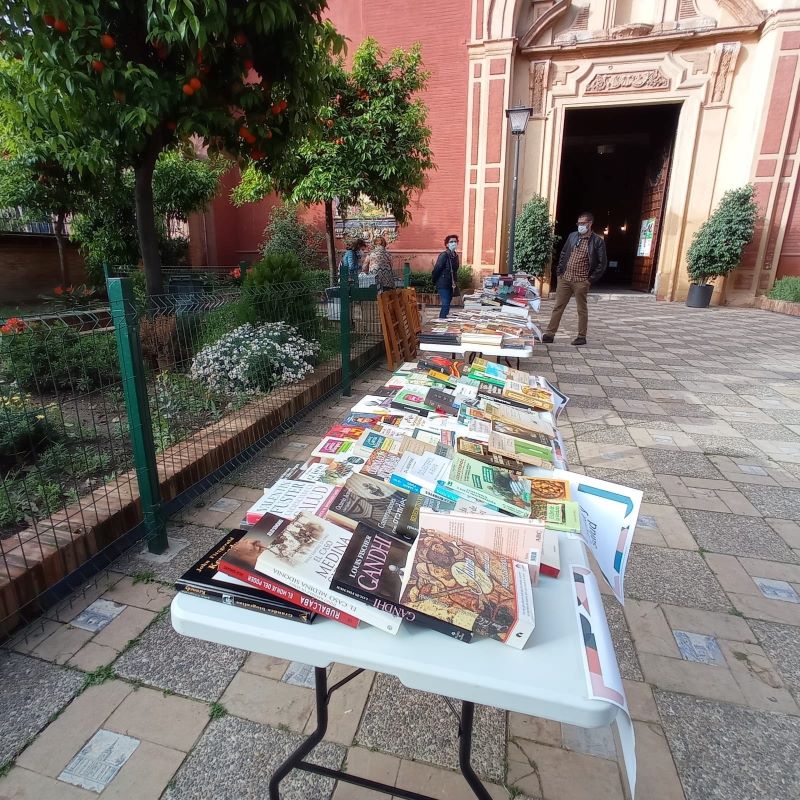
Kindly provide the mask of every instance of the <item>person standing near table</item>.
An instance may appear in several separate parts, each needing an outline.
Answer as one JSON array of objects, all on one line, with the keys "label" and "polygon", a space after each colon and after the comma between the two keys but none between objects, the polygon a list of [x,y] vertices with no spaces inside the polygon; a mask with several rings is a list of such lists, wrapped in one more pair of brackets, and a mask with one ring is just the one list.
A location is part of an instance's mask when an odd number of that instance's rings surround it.
[{"label": "person standing near table", "polygon": [[459,259],[456,251],[459,240],[457,235],[449,235],[444,239],[445,249],[437,258],[432,274],[432,280],[438,292],[441,304],[439,318],[444,318],[448,316],[452,299],[457,290],[457,277],[459,266]]},{"label": "person standing near table", "polygon": [[391,256],[387,249],[387,240],[382,236],[376,236],[373,241],[373,250],[367,257],[365,264],[369,269],[369,273],[375,277],[375,282],[379,292],[394,289],[395,285]]},{"label": "person standing near table", "polygon": [[571,297],[575,296],[578,318],[578,335],[571,343],[577,347],[587,343],[588,315],[587,295],[590,287],[601,278],[607,268],[607,257],[604,239],[592,230],[594,218],[590,212],[583,212],[577,220],[577,229],[568,236],[561,253],[557,267],[558,281],[554,308],[548,325],[542,338],[543,343],[552,343],[559,326],[564,311]]},{"label": "person standing near table", "polygon": [[360,270],[363,253],[366,249],[366,242],[361,238],[356,238],[350,243],[345,252],[343,257],[342,262],[347,268],[349,277],[351,282],[357,282]]}]

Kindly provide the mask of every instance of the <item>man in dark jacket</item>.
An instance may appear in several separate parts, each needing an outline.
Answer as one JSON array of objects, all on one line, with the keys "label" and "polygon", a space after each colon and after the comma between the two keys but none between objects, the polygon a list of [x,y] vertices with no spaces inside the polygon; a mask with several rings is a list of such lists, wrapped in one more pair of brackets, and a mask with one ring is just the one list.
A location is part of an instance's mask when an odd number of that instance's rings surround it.
[{"label": "man in dark jacket", "polygon": [[576,346],[585,345],[588,325],[588,315],[587,298],[589,287],[601,278],[607,268],[607,257],[605,243],[602,237],[592,231],[593,214],[585,212],[580,215],[577,222],[577,229],[568,236],[561,253],[557,267],[558,281],[555,300],[555,306],[542,340],[545,344],[553,342],[566,306],[573,294],[576,300],[578,319],[578,335],[571,343]]},{"label": "man in dark jacket", "polygon": [[459,260],[456,251],[458,244],[458,235],[452,234],[444,238],[445,250],[438,256],[432,272],[432,281],[440,296],[440,309],[439,318],[447,318],[454,293],[457,287],[457,278],[459,266]]}]

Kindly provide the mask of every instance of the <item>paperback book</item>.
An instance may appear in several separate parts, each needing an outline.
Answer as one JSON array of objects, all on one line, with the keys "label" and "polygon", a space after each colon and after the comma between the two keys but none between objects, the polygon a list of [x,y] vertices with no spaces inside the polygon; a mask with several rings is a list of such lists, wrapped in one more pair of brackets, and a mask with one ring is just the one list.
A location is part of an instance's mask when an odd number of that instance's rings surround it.
[{"label": "paperback book", "polygon": [[333,490],[333,485],[314,483],[302,480],[279,479],[273,486],[265,489],[263,495],[246,513],[247,524],[254,525],[266,514],[274,514],[285,519],[292,519],[302,511],[308,511],[315,512],[323,506],[330,496]]},{"label": "paperback book", "polygon": [[354,531],[361,522],[371,527],[412,543],[419,532],[419,516],[423,503],[423,498],[418,494],[408,492],[362,474],[358,474],[351,477],[341,489],[331,503],[325,515],[327,519],[344,528]]},{"label": "paperback book", "polygon": [[499,467],[521,474],[523,473],[526,465],[521,461],[515,458],[506,456],[490,450],[487,443],[463,437],[459,437],[456,443],[457,452],[463,455],[486,464]]},{"label": "paperback book", "polygon": [[477,545],[457,542],[449,537],[422,531],[414,544],[410,574],[404,584],[400,600],[401,605],[472,631],[476,634],[491,637],[518,649],[524,647],[534,629],[534,615],[531,582],[527,565]]},{"label": "paperback book", "polygon": [[435,493],[439,481],[449,474],[451,462],[448,458],[432,453],[417,454],[406,451],[402,456],[390,478],[390,483],[408,491],[431,495]]},{"label": "paperback book", "polygon": [[356,528],[346,550],[335,571],[331,584],[332,590],[365,603],[373,605],[406,621],[436,630],[458,640],[468,642],[472,640],[472,630],[404,606],[400,604],[404,576],[410,572],[412,545],[394,538],[360,523]]},{"label": "paperback book", "polygon": [[259,554],[255,567],[256,571],[283,583],[380,629],[388,633],[396,634],[400,625],[399,618],[359,601],[350,599],[329,589],[334,572],[348,545],[352,532],[329,521],[309,514],[300,514],[297,518],[276,532],[265,549]]},{"label": "paperback book", "polygon": [[306,623],[310,623],[317,617],[315,612],[265,593],[219,570],[219,561],[248,534],[239,530],[227,534],[197,562],[176,581],[175,588],[180,591],[230,605]]}]

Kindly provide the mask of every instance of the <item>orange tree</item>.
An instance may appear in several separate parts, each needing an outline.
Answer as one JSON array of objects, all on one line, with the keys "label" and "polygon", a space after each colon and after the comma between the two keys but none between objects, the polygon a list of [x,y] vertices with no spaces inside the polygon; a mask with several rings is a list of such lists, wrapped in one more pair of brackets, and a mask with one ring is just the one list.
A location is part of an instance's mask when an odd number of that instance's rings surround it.
[{"label": "orange tree", "polygon": [[367,38],[354,54],[352,69],[348,71],[340,61],[332,68],[329,95],[318,108],[315,128],[304,138],[294,141],[279,164],[269,167],[257,160],[245,171],[241,184],[234,189],[233,200],[238,204],[255,201],[274,189],[296,203],[324,203],[330,271],[335,272],[333,200],[343,209],[357,204],[362,196],[387,209],[401,225],[408,222],[411,194],[424,188],[427,173],[434,165],[430,143],[430,131],[426,124],[427,108],[417,94],[426,87],[428,75],[423,68],[419,44],[406,51],[398,49],[385,57],[374,39]]},{"label": "orange tree", "polygon": [[[45,0],[1,0],[0,5],[0,56],[20,59],[36,87],[21,99],[34,141],[58,129],[59,160],[64,168],[102,172],[109,156],[118,172],[130,167],[134,171],[137,230],[149,294],[162,292],[161,264],[153,199],[152,177],[159,154],[179,139],[191,137],[210,151],[248,157],[267,170],[278,161],[289,143],[307,133],[323,99],[329,95],[330,54],[340,52],[344,42],[321,16],[328,0]],[[92,145],[101,139],[103,157],[92,158]]]}]

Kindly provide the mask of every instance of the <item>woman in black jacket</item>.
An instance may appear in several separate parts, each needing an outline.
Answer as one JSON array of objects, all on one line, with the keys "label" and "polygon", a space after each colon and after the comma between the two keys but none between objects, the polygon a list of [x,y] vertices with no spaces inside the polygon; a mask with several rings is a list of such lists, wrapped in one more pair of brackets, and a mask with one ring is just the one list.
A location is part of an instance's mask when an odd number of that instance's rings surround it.
[{"label": "woman in black jacket", "polygon": [[438,256],[432,273],[432,280],[440,297],[440,309],[439,318],[444,318],[448,316],[454,291],[457,287],[457,275],[459,267],[459,259],[456,251],[459,239],[457,235],[448,235],[444,241],[446,249]]}]

